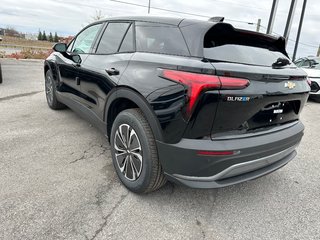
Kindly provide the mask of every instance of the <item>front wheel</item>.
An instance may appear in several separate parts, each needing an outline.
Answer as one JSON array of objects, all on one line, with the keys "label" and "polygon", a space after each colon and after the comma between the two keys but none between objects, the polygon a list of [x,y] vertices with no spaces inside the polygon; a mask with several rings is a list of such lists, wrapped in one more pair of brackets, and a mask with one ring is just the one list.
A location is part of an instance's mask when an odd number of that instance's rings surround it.
[{"label": "front wheel", "polygon": [[137,193],[143,193],[155,191],[166,183],[166,179],[163,173],[161,165],[158,158],[158,154],[154,137],[151,129],[147,121],[143,115],[140,109],[127,109],[118,114],[113,124],[111,132],[111,148],[113,163],[118,176],[124,185],[130,190]]},{"label": "front wheel", "polygon": [[45,90],[47,102],[48,106],[52,109],[56,110],[66,108],[66,106],[57,100],[56,91],[56,86],[52,76],[52,74],[50,70],[48,70],[45,75]]}]

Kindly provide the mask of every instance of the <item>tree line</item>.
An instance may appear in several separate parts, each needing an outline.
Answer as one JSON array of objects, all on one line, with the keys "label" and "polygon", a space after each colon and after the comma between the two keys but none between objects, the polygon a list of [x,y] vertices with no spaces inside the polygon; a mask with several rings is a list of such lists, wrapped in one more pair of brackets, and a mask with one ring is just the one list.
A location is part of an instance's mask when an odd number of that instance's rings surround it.
[{"label": "tree line", "polygon": [[48,36],[47,36],[45,31],[41,32],[40,29],[38,35],[38,40],[41,41],[59,42],[59,38],[57,34],[57,32],[55,32],[54,37],[51,32],[50,32]]}]

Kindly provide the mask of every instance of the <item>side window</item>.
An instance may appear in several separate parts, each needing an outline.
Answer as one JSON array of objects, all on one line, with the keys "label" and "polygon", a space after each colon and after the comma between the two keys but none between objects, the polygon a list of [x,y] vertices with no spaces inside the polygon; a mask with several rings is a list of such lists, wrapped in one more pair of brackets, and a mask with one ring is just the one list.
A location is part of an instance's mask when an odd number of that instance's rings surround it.
[{"label": "side window", "polygon": [[97,49],[96,53],[101,54],[108,54],[117,52],[119,48],[121,42],[130,24],[131,23],[123,23],[117,22],[119,23],[109,23],[107,27],[104,32]]},{"label": "side window", "polygon": [[133,25],[131,25],[126,34],[125,38],[124,38],[120,48],[119,51],[120,52],[130,52],[134,51],[133,32]]},{"label": "side window", "polygon": [[187,48],[186,44],[180,31],[179,28],[171,26],[163,25],[142,25],[136,25],[136,43],[137,51],[145,52],[158,53],[189,56],[189,52]]},{"label": "side window", "polygon": [[90,49],[101,26],[101,24],[97,24],[89,27],[84,30],[78,35],[74,41],[73,47],[72,48],[72,52],[80,53],[89,53]]}]

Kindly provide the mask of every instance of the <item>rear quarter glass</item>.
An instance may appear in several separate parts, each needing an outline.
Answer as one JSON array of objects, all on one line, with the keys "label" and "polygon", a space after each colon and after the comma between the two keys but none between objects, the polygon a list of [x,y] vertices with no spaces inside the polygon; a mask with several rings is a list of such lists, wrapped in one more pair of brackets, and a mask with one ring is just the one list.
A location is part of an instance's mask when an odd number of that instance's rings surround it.
[{"label": "rear quarter glass", "polygon": [[137,51],[144,52],[165,54],[176,55],[188,56],[190,55],[187,47],[181,32],[179,28],[175,26],[171,25],[161,24],[157,24],[137,23],[136,26],[136,45]]}]

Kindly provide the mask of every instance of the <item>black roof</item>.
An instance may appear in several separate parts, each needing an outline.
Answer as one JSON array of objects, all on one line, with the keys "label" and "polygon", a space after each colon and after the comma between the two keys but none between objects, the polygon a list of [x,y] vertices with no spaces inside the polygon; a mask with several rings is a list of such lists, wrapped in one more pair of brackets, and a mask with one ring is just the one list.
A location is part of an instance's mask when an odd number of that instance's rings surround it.
[{"label": "black roof", "polygon": [[[136,21],[149,22],[160,23],[165,24],[178,26],[184,19],[185,18],[171,17],[152,16],[124,16],[120,17],[112,17],[101,20],[101,22],[106,21],[118,20],[116,21],[123,20]],[[199,20],[195,20],[189,19],[187,20],[190,21],[199,22]],[[203,22],[202,20],[201,22]]]}]

